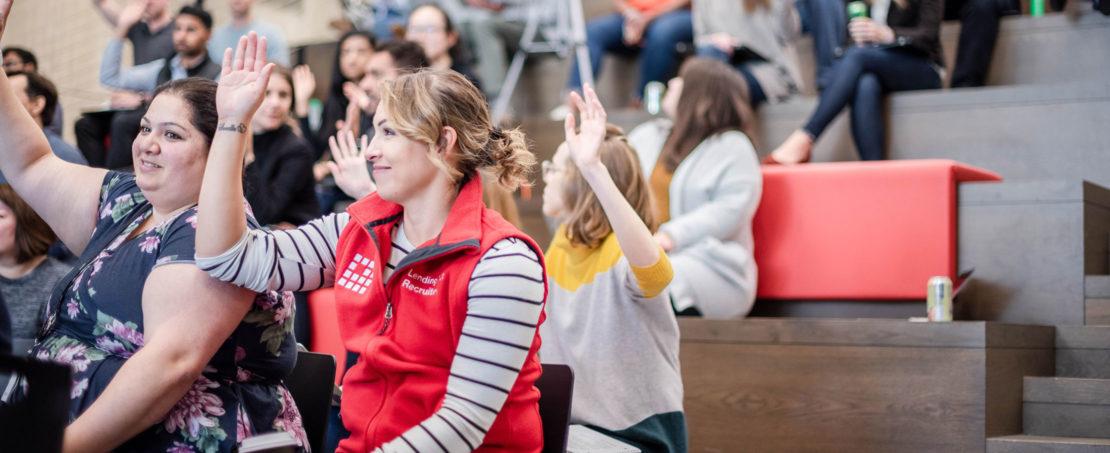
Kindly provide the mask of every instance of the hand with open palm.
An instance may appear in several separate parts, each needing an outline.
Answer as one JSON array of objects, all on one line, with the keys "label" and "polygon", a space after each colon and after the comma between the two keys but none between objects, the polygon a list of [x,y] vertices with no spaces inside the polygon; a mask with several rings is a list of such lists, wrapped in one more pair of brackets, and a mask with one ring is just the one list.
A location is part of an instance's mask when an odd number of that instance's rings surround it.
[{"label": "hand with open palm", "polygon": [[247,125],[263,101],[270,76],[275,65],[266,61],[266,38],[259,38],[255,31],[240,39],[233,58],[231,48],[225,51],[221,76],[218,86],[216,97],[217,111],[221,124],[227,123]]},{"label": "hand with open palm", "polygon": [[[590,166],[600,164],[599,148],[606,135],[607,123],[607,115],[595,91],[587,84],[583,90],[586,99],[573,92],[569,95],[569,102],[570,111],[565,121],[565,138],[571,159],[579,169],[584,171]],[[576,128],[575,113],[581,117],[581,125]]]}]

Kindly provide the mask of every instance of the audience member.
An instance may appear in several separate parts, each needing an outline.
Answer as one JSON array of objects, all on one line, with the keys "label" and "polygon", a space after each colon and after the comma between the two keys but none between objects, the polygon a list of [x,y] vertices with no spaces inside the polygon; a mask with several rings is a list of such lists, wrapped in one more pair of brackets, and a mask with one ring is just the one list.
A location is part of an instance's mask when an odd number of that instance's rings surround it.
[{"label": "audience member", "polygon": [[452,21],[441,7],[434,4],[425,4],[414,8],[409,16],[405,35],[405,39],[418,43],[423,48],[431,68],[441,70],[453,70],[465,76],[481,90],[481,84],[471,69],[465,49],[459,38],[459,34]]},{"label": "audience member", "polygon": [[[533,241],[482,205],[479,169],[488,168],[500,182],[515,188],[534,163],[521,132],[493,129],[482,93],[456,72],[433,70],[404,75],[383,85],[368,154],[379,190],[350,206],[346,213],[329,215],[295,231],[248,231],[243,221],[239,179],[244,138],[227,135],[227,147],[211,153],[202,192],[198,239],[199,265],[218,278],[251,288],[312,289],[334,285],[344,346],[359,354],[357,363],[345,373],[341,406],[342,422],[350,434],[340,442],[339,451],[450,450],[539,451],[543,441],[534,383],[541,370],[536,354],[546,290],[542,256]],[[219,116],[235,122],[250,120],[250,110],[221,111]],[[317,252],[296,254],[297,249]]]},{"label": "audience member", "polygon": [[289,125],[293,98],[292,77],[288,70],[278,67],[269,81],[263,101],[251,124],[253,132],[252,145],[248,149],[244,188],[255,218],[262,224],[287,229],[306,223],[320,214],[314,187],[315,182],[312,175],[313,155],[310,145],[303,139],[297,136]]},{"label": "audience member", "polygon": [[[691,42],[693,38],[693,29],[691,13],[688,7],[690,0],[613,0],[619,12],[592,19],[587,25],[587,45],[594,78],[601,70],[602,57],[608,52],[640,55],[640,72],[634,98],[639,100],[647,83],[653,81],[665,81],[674,73],[677,63],[676,45],[681,42]],[[570,91],[581,89],[581,80],[576,60],[572,65],[567,86]]]},{"label": "audience member", "polygon": [[111,0],[91,0],[117,36],[131,41],[133,54],[132,63],[138,66],[158,59],[170,58],[174,53],[172,18],[169,8],[169,0],[126,0],[125,6],[119,7]]},{"label": "audience member", "polygon": [[[38,67],[37,59],[33,53],[25,49],[14,47],[8,47],[3,49],[2,53],[3,57],[3,70],[10,75],[15,72],[38,73]],[[47,129],[53,132],[56,136],[61,136],[63,132],[64,116],[62,105],[57,101],[52,116],[45,123]]]},{"label": "audience member", "polygon": [[[585,86],[585,102],[576,94],[570,94],[572,114],[565,120],[566,140],[543,168],[544,186],[543,213],[561,222],[546,255],[550,284],[545,323],[541,327],[542,346],[540,352],[545,363],[563,363],[573,368],[575,380],[570,422],[583,424],[650,452],[685,452],[687,448],[685,419],[682,408],[683,391],[678,356],[679,331],[666,288],[674,275],[669,260],[652,236],[655,225],[651,195],[637,156],[620,129],[606,123],[606,114],[592,88]],[[581,116],[580,130],[576,130],[575,109]]]},{"label": "audience member", "polygon": [[[43,127],[46,119],[54,117],[54,112],[57,106],[57,92],[52,82],[37,73],[13,71],[8,73],[9,82],[16,98],[30,115],[37,126],[41,127],[54,154],[65,161],[86,166],[87,162],[80,152],[51,129]],[[0,183],[6,182],[2,174],[0,174]]]},{"label": "audience member", "polygon": [[252,31],[267,38],[268,48],[268,60],[282,67],[290,67],[290,56],[284,33],[277,27],[265,21],[254,18],[252,14],[252,7],[255,0],[228,0],[228,4],[230,8],[232,19],[231,23],[215,29],[208,44],[208,50],[211,55],[222,55],[224,49],[235,47],[241,37]]},{"label": "audience member", "polygon": [[985,84],[999,30],[1000,17],[1021,13],[1020,2],[1016,0],[944,0],[944,20],[960,20],[961,26],[956,59],[950,83],[950,87],[979,87]]},{"label": "audience member", "polygon": [[[942,0],[893,0],[883,8],[871,8],[869,17],[853,18],[847,28],[853,43],[827,71],[825,88],[821,93],[817,107],[802,128],[794,132],[775,150],[764,158],[764,162],[789,164],[809,162],[814,142],[841,111],[850,105],[852,135],[861,160],[878,160],[883,158],[885,133],[882,105],[883,96],[889,92],[940,88],[943,65],[939,34],[943,5]],[[824,17],[820,10],[814,10],[814,16]]]},{"label": "audience member", "polygon": [[[132,159],[130,144],[139,131],[139,124],[145,110],[146,100],[156,87],[168,81],[194,77],[217,79],[220,73],[220,66],[210,58],[206,46],[211,33],[212,19],[206,11],[194,6],[187,6],[182,8],[174,20],[173,33],[174,53],[172,57],[158,59],[121,70],[122,48],[122,35],[110,40],[102,57],[100,69],[100,82],[107,87],[144,93],[142,101],[128,110],[116,112],[112,115],[84,115],[76,126],[78,145],[91,164],[100,167],[100,156],[103,156],[103,167],[111,169],[130,169]],[[105,136],[110,137],[110,145],[105,149],[104,142]]]},{"label": "audience member", "polygon": [[[137,156],[134,175],[69,164],[53,156],[41,131],[18,104],[6,76],[0,76],[0,144],[0,167],[14,188],[82,260],[60,283],[48,304],[44,325],[30,355],[67,364],[73,368],[69,420],[64,437],[63,451],[145,451],[177,449],[232,451],[244,437],[273,430],[288,431],[304,445],[305,439],[294,401],[280,381],[294,366],[296,351],[291,332],[290,297],[271,292],[256,294],[213,280],[194,264],[196,204],[208,155],[220,155],[220,148],[208,153],[213,140],[226,141],[226,131],[217,135],[216,99],[252,98],[262,92],[265,84],[247,84],[237,72],[219,90],[210,79],[189,78],[164,84],[154,95],[133,148]],[[11,2],[0,2],[0,37],[10,10]],[[265,63],[264,52],[258,52],[253,60]]]},{"label": "audience member", "polygon": [[368,59],[374,54],[375,41],[370,34],[355,31],[346,33],[339,40],[332,72],[332,78],[323,107],[319,128],[312,128],[309,121],[309,104],[316,87],[316,78],[306,64],[293,69],[294,92],[298,95],[295,101],[295,113],[300,122],[302,133],[313,147],[315,159],[319,159],[328,148],[328,138],[335,135],[337,121],[344,119],[349,103],[343,89],[345,83],[350,82],[357,83],[363,76]]},{"label": "audience member", "polygon": [[[69,266],[46,254],[56,238],[52,230],[8,184],[0,184],[0,297],[7,302],[12,322],[12,338],[26,343],[34,340],[41,327],[41,314],[55,286],[70,270]],[[27,351],[15,351],[21,355]]]},{"label": "audience member", "polygon": [[678,77],[670,81],[661,106],[667,117],[641,125],[629,133],[629,141],[639,154],[641,164],[650,184],[655,202],[655,214],[661,225],[656,237],[663,249],[668,252],[674,271],[671,291],[674,308],[681,314],[700,314],[708,318],[729,318],[747,315],[756,295],[757,271],[753,256],[752,221],[761,196],[762,176],[755,150],[748,136],[752,123],[744,78],[727,65],[718,61],[694,58],[684,64]]},{"label": "audience member", "polygon": [[538,2],[525,0],[440,0],[436,2],[443,8],[458,27],[464,48],[469,49],[474,52],[476,60],[474,69],[488,98],[495,98],[501,89],[508,70],[508,55],[515,51],[522,37],[531,10],[535,8],[539,25],[549,24],[555,21],[557,2]]},{"label": "audience member", "polygon": [[796,63],[793,44],[800,32],[800,25],[794,5],[794,0],[749,0],[737,1],[693,0],[692,7],[695,41],[698,56],[718,59],[731,65],[739,71],[746,81],[751,103],[754,108],[764,102],[777,103],[783,101],[799,92],[800,73]]}]

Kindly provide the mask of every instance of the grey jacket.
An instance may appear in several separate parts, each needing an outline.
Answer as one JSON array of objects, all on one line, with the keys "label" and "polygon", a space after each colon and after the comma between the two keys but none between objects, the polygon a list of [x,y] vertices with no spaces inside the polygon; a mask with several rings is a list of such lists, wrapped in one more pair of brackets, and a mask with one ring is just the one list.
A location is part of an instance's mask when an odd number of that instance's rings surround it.
[{"label": "grey jacket", "polygon": [[[669,189],[670,220],[659,228],[674,240],[675,248],[670,254],[675,273],[673,288],[676,294],[676,308],[682,309],[692,303],[708,318],[728,318],[746,315],[754,302],[758,270],[753,255],[752,221],[761,198],[762,176],[756,152],[748,137],[739,131],[729,131],[709,137],[697,146],[675,170]],[[637,150],[645,175],[651,175],[672,125],[669,120],[661,119],[642,124],[629,133],[629,142]]]}]

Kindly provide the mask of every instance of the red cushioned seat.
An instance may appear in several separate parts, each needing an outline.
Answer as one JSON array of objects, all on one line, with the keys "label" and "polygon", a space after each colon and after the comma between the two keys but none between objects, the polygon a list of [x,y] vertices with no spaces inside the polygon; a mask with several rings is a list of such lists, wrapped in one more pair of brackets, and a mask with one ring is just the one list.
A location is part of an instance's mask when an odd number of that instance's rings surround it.
[{"label": "red cushioned seat", "polygon": [[346,360],[346,351],[340,338],[335,300],[332,288],[324,288],[308,293],[308,304],[311,328],[308,350],[315,352],[329,354],[336,358],[336,366],[335,382],[337,386],[341,381]]},{"label": "red cushioned seat", "polygon": [[755,256],[759,269],[757,297],[764,299],[898,300],[924,298],[927,280],[932,276],[948,276],[955,281],[957,269],[957,183],[972,181],[1001,181],[999,174],[948,160],[903,160],[899,161],[827,163],[763,168],[763,198],[753,221]]}]

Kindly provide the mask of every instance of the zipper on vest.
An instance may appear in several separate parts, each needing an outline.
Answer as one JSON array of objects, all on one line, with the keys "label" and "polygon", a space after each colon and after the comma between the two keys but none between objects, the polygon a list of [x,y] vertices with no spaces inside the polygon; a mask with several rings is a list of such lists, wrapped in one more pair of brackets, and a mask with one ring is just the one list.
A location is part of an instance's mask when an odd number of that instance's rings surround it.
[{"label": "zipper on vest", "polygon": [[393,317],[393,309],[392,302],[388,300],[386,307],[385,315],[383,324],[381,328],[378,333],[378,335],[384,334],[390,323]]}]

